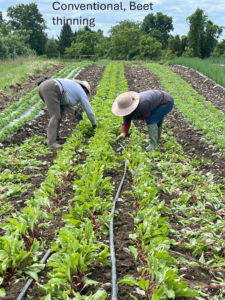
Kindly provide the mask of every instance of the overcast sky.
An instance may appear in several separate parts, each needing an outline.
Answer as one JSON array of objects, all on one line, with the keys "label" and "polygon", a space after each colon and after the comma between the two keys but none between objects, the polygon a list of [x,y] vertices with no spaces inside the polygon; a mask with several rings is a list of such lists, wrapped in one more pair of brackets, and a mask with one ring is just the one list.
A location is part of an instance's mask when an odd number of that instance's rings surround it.
[{"label": "overcast sky", "polygon": [[[177,0],[153,0],[150,2],[142,0],[134,1],[125,0],[121,1],[111,0],[107,1],[77,0],[44,0],[38,1],[20,0],[10,1],[0,0],[0,11],[2,11],[5,18],[7,9],[10,6],[15,6],[22,3],[27,4],[34,2],[36,2],[39,10],[47,22],[48,30],[47,29],[48,36],[57,38],[63,25],[57,24],[56,20],[54,21],[56,25],[53,24],[53,18],[69,19],[67,18],[82,20],[86,17],[91,25],[91,18],[95,18],[92,22],[95,26],[90,28],[93,30],[98,30],[99,28],[104,31],[104,35],[108,35],[108,30],[120,20],[129,19],[137,21],[142,21],[147,14],[161,12],[173,18],[173,22],[174,30],[172,34],[186,35],[188,33],[189,27],[186,21],[187,17],[194,13],[197,7],[203,9],[208,15],[209,19],[219,26],[225,25],[224,19],[225,11],[225,0],[218,0],[214,2],[211,0],[185,0],[181,1]],[[122,1],[122,8],[126,11],[116,10],[80,10],[82,9],[74,10],[68,10],[68,4],[97,4],[120,4]],[[139,9],[131,10],[130,7],[130,2],[135,2],[135,4],[146,4],[145,8],[147,8],[148,3],[149,10],[137,10]],[[78,29],[79,25],[71,25],[73,30]],[[225,29],[221,38],[225,39]],[[54,4],[55,10],[53,8],[53,2],[58,2]],[[65,10],[60,9],[62,4],[65,4],[61,7]]]}]

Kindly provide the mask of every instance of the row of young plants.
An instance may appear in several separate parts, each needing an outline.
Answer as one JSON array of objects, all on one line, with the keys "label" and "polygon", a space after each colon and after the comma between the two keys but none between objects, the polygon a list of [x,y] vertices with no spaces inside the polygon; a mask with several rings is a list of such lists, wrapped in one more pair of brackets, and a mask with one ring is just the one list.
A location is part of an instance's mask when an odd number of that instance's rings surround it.
[{"label": "row of young plants", "polygon": [[0,149],[0,211],[0,221],[3,217],[3,214],[7,211],[12,208],[10,201],[10,197],[17,197],[27,190],[27,188],[32,185],[25,182],[29,179],[33,177],[42,176],[41,174],[26,175],[27,170],[40,170],[43,162],[37,159],[39,155],[44,155],[50,153],[50,149],[47,148],[45,138],[38,136],[34,136],[24,141],[24,143],[19,146],[13,147],[9,147],[4,149]]},{"label": "row of young plants", "polygon": [[[52,213],[56,209],[58,200],[58,194],[62,193],[66,187],[68,182],[69,171],[73,167],[73,163],[75,159],[75,155],[79,153],[73,150],[80,145],[84,136],[80,133],[75,137],[77,138],[71,137],[64,147],[62,152],[59,150],[56,163],[49,171],[45,181],[35,193],[35,197],[27,202],[28,206],[24,210],[22,214],[17,213],[14,219],[9,219],[7,223],[3,224],[3,228],[8,232],[4,237],[0,238],[2,253],[1,270],[0,271],[4,285],[11,280],[17,275],[23,271],[26,265],[25,273],[30,275],[35,278],[37,275],[35,271],[39,270],[43,267],[36,263],[37,259],[37,253],[40,253],[42,248],[37,239],[40,235],[42,226],[49,226],[49,223],[52,218]],[[15,265],[22,252],[25,258],[20,260],[19,265]],[[14,252],[10,254],[10,260],[9,257],[9,249],[13,249]],[[85,127],[83,133],[90,129]],[[107,169],[108,164],[106,166]]]},{"label": "row of young plants", "polygon": [[[115,133],[117,133],[119,124],[117,118],[110,113],[111,103],[118,94],[127,90],[123,85],[124,79],[122,64],[109,64],[104,73],[103,78],[97,90],[97,94],[92,102],[92,106],[95,112],[98,126],[94,136],[89,139],[89,146],[85,148],[86,158],[86,162],[82,165],[78,165],[74,169],[80,179],[73,182],[73,187],[75,191],[73,200],[74,204],[69,206],[70,213],[63,216],[63,220],[66,221],[66,225],[57,232],[55,240],[52,244],[52,251],[57,252],[51,256],[47,265],[54,268],[48,273],[49,282],[40,288],[46,291],[47,295],[45,299],[106,299],[107,295],[105,291],[100,290],[94,295],[88,295],[87,286],[100,284],[96,281],[90,280],[88,276],[97,264],[110,264],[108,258],[109,255],[108,246],[100,242],[102,235],[109,235],[109,225],[112,215],[111,211],[112,207],[112,192],[114,188],[107,174],[110,170],[118,168],[119,164],[116,161],[117,157],[112,147],[115,143]],[[90,125],[88,119],[84,118],[77,127],[72,135],[77,137],[87,134],[90,129]]]},{"label": "row of young plants", "polygon": [[187,119],[187,121],[192,123],[195,129],[203,131],[206,137],[206,142],[215,144],[215,147],[219,149],[225,155],[225,138],[224,134],[225,126],[225,117],[223,113],[218,110],[211,104],[204,99],[204,97],[196,93],[194,89],[178,75],[173,73],[170,69],[164,67],[157,64],[144,64],[151,70],[161,79],[163,84],[168,92],[172,95],[178,107],[181,112]]},{"label": "row of young plants", "polygon": [[[38,87],[37,87],[25,96],[19,101],[15,103],[6,110],[0,115],[0,129],[2,129],[0,133],[0,141],[4,139],[9,135],[21,128],[27,123],[32,120],[45,105],[43,101],[39,99],[41,98],[37,95]],[[77,63],[73,63],[73,64],[59,72],[55,74],[52,78],[63,78],[72,73],[68,78],[73,78],[76,74],[85,64],[83,63],[77,65]],[[20,118],[15,124],[10,125],[6,126],[10,122],[18,118],[31,107],[34,107],[29,114],[25,117]]]},{"label": "row of young plants", "polygon": [[157,185],[173,198],[170,205],[173,213],[176,216],[180,229],[173,225],[170,231],[174,237],[173,245],[176,247],[184,247],[192,251],[193,261],[191,262],[182,258],[179,262],[190,266],[201,267],[207,272],[208,271],[214,278],[211,284],[199,288],[204,290],[201,295],[208,299],[209,295],[206,294],[206,288],[212,288],[217,292],[213,299],[223,299],[225,292],[224,276],[225,270],[224,245],[225,244],[224,233],[225,224],[224,220],[225,210],[225,196],[224,185],[213,183],[213,175],[207,177],[197,170],[198,164],[195,158],[190,159],[184,155],[182,147],[176,142],[171,132],[167,131],[167,142],[161,147],[160,156],[156,154],[151,157],[153,159],[156,171],[163,175],[161,179],[157,181]]},{"label": "row of young plants", "polygon": [[[45,180],[40,189],[35,192],[36,198],[27,201],[27,206],[22,213],[18,212],[12,216],[15,218],[9,218],[6,223],[1,226],[6,230],[5,236],[0,238],[1,266],[0,270],[1,282],[3,286],[21,274],[28,274],[37,279],[36,273],[41,270],[42,266],[36,263],[43,250],[44,243],[40,244],[37,238],[40,239],[42,227],[48,227],[50,220],[54,219],[52,213],[57,209],[58,197],[66,187],[68,183],[68,171],[73,167],[68,165],[72,156],[76,155],[74,148],[77,142],[73,140],[73,146],[65,147],[62,157],[59,152],[55,165],[50,169]],[[2,181],[7,182],[7,187],[5,184],[2,189],[2,195],[5,199],[11,191],[11,195],[16,196],[16,191],[21,194],[21,188],[19,192],[16,187],[13,195],[12,182],[25,180],[29,177],[21,173],[28,168],[34,169],[38,169],[43,162],[36,160],[37,155],[50,153],[45,144],[45,138],[34,136],[19,147],[13,148],[7,148],[2,151],[1,159]],[[39,194],[42,194],[43,202],[38,199]],[[5,292],[1,290],[1,297]]]},{"label": "row of young plants", "polygon": [[[127,140],[126,147],[124,154],[133,183],[133,191],[125,191],[134,197],[137,214],[130,214],[134,219],[134,224],[137,232],[129,235],[134,245],[129,247],[135,258],[135,263],[137,271],[137,276],[126,275],[119,283],[124,283],[138,287],[140,293],[140,289],[147,299],[161,300],[165,299],[174,299],[180,297],[192,297],[200,295],[197,292],[188,288],[188,284],[178,276],[178,267],[177,262],[169,253],[170,246],[174,241],[168,237],[171,227],[169,223],[169,218],[161,215],[171,213],[170,209],[165,206],[165,201],[159,201],[159,189],[157,186],[157,178],[154,174],[153,170],[155,165],[152,161],[152,156],[155,151],[151,151],[149,155],[142,146],[146,144],[146,136],[140,133],[133,125],[131,138]],[[139,299],[134,295],[130,295],[134,300]],[[159,157],[156,161],[160,161]]]},{"label": "row of young plants", "polygon": [[[224,246],[225,242],[224,237],[225,193],[223,185],[213,183],[213,176],[207,177],[197,170],[201,165],[201,161],[184,155],[182,147],[177,142],[169,130],[162,136],[166,141],[154,151],[146,153],[141,148],[145,138],[135,130],[125,153],[129,169],[132,175],[134,185],[132,194],[136,200],[136,206],[140,212],[133,218],[138,232],[130,236],[136,243],[136,247],[130,247],[137,263],[137,268],[139,275],[138,280],[128,275],[121,282],[135,285],[144,290],[147,299],[165,299],[179,297],[193,297],[197,299],[209,299],[208,288],[214,289],[217,293],[212,299],[223,299],[225,292],[225,282],[224,275],[225,269]],[[210,285],[200,286],[194,285],[199,294],[187,288],[187,281],[184,273],[183,278],[186,282],[179,282],[177,272],[181,266],[187,269],[195,267],[211,274],[214,278]],[[173,250],[169,247],[180,247],[184,247],[192,251],[193,261],[188,257],[173,258]],[[158,201],[160,190],[172,198],[169,205]],[[175,215],[178,220],[179,230],[173,219]],[[174,239],[167,238],[169,233]]]}]

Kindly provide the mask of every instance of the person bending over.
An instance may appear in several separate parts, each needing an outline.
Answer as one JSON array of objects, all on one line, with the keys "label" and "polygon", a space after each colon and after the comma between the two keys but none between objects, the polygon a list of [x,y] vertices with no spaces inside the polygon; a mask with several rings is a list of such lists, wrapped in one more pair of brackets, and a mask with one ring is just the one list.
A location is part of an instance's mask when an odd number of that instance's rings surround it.
[{"label": "person bending over", "polygon": [[117,97],[114,102],[112,106],[112,112],[117,116],[123,116],[123,121],[121,133],[117,138],[117,141],[121,141],[124,140],[126,135],[128,134],[132,119],[136,119],[145,120],[147,124],[150,141],[150,143],[146,150],[155,149],[159,140],[161,135],[162,129],[163,118],[171,111],[174,105],[174,100],[172,96],[168,93],[164,91],[158,90],[150,90],[139,93],[133,91],[129,91],[122,94]]},{"label": "person bending over", "polygon": [[89,83],[86,81],[74,80],[57,78],[55,79],[49,79],[42,82],[39,86],[38,91],[39,95],[46,105],[50,116],[50,120],[47,129],[47,144],[49,148],[58,148],[63,147],[56,143],[59,131],[60,122],[62,118],[63,111],[66,111],[75,115],[76,118],[80,120],[82,119],[82,115],[73,109],[76,105],[80,102],[89,119],[94,130],[96,127],[96,121],[94,112],[89,101],[91,101],[91,92]]}]

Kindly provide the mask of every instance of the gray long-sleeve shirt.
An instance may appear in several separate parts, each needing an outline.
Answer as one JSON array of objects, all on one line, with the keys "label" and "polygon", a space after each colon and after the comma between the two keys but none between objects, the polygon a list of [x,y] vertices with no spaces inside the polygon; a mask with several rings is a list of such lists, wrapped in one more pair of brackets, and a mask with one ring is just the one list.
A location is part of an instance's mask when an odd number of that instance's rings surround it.
[{"label": "gray long-sleeve shirt", "polygon": [[95,115],[88,98],[85,92],[81,86],[77,83],[72,80],[68,79],[65,79],[57,78],[53,80],[58,84],[61,93],[65,92],[62,96],[60,103],[64,108],[67,112],[73,113],[73,111],[72,107],[76,105],[80,102],[90,121],[92,125],[95,125],[96,123]]}]

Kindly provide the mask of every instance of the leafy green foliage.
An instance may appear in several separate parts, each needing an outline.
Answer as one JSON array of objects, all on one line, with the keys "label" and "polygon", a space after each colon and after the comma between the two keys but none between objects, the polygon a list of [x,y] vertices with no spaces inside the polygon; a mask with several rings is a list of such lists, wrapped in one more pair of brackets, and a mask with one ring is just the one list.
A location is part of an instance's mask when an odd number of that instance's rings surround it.
[{"label": "leafy green foliage", "polygon": [[223,28],[222,26],[215,25],[212,21],[208,20],[208,17],[201,8],[197,8],[194,14],[193,14],[187,18],[188,23],[189,21],[190,29],[188,35],[189,44],[189,48],[192,48],[193,50],[194,57],[200,57],[202,58],[209,57],[211,52],[212,52],[216,44],[216,42],[220,35],[222,34]]},{"label": "leafy green foliage", "polygon": [[45,32],[43,32],[47,29],[46,22],[42,15],[39,11],[36,3],[32,3],[28,4],[20,4],[14,7],[10,6],[7,10],[7,17],[10,18],[9,23],[13,30],[17,30],[22,29],[22,30],[31,31],[32,33],[29,38],[29,43],[32,49],[33,49],[40,55],[44,53],[44,46],[47,40],[47,36]]}]

